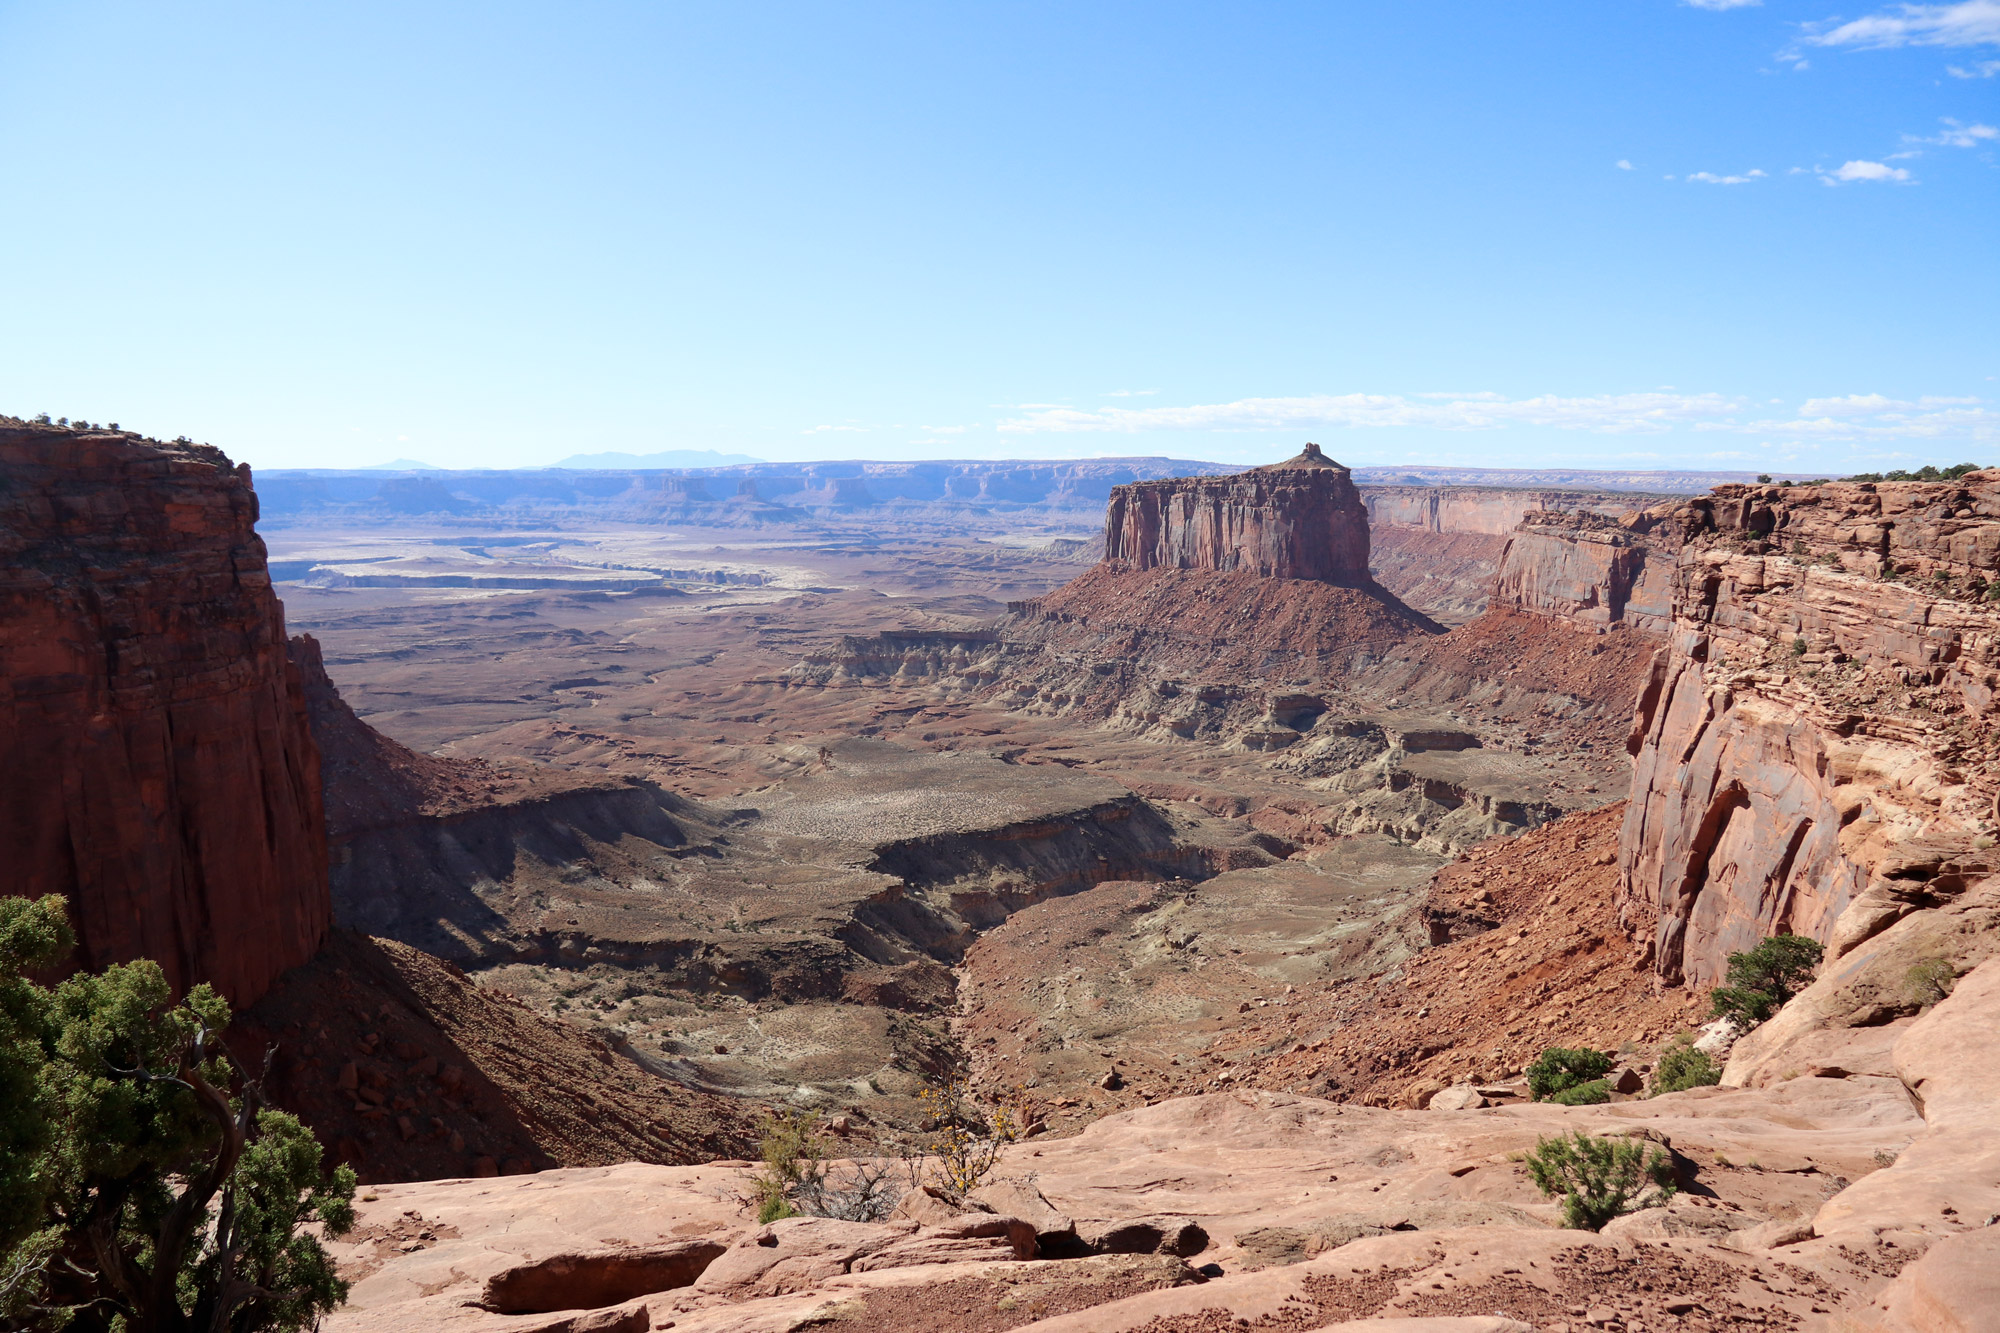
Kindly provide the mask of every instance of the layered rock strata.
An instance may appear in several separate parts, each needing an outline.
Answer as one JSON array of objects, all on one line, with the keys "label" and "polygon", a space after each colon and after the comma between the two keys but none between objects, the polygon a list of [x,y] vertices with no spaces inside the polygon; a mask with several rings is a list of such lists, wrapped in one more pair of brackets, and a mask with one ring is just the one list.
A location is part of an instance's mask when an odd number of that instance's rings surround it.
[{"label": "layered rock strata", "polygon": [[331,918],[319,767],[297,671],[287,662],[283,611],[270,586],[249,472],[209,446],[148,440],[128,433],[0,423],[0,846],[7,848],[9,894],[67,894],[86,967],[145,957],[158,960],[177,989],[208,980],[238,1005],[256,999],[282,971],[311,957]]},{"label": "layered rock strata", "polygon": [[1988,869],[2000,768],[1994,723],[2000,692],[2000,470],[1986,470],[1950,483],[1835,484],[1794,488],[1727,486],[1682,508],[1668,521],[1679,530],[1670,640],[1642,693],[1629,745],[1637,761],[1621,847],[1621,909],[1628,928],[1652,941],[1654,971],[1664,984],[1713,982],[1735,952],[1778,930],[1812,935],[1836,958],[1911,912],[1958,895]]},{"label": "layered rock strata", "polygon": [[1411,527],[1438,534],[1476,534],[1507,538],[1528,515],[1588,512],[1615,518],[1639,508],[1657,498],[1637,494],[1565,489],[1514,489],[1473,485],[1423,487],[1364,484],[1360,490],[1372,528]]},{"label": "layered rock strata", "polygon": [[1325,457],[1312,443],[1291,460],[1228,477],[1191,477],[1135,483],[1114,488],[1107,507],[1104,562],[1117,569],[1142,570],[1157,568],[1219,572],[1245,571],[1272,578],[1305,579],[1351,586],[1368,586],[1368,517],[1348,470]]},{"label": "layered rock strata", "polygon": [[1677,533],[1663,525],[1658,511],[1636,512],[1616,518],[1581,510],[1572,512],[1530,511],[1512,533],[1501,555],[1493,593],[1493,604],[1514,607],[1588,626],[1625,626],[1657,633],[1666,631],[1673,610],[1673,574]]}]

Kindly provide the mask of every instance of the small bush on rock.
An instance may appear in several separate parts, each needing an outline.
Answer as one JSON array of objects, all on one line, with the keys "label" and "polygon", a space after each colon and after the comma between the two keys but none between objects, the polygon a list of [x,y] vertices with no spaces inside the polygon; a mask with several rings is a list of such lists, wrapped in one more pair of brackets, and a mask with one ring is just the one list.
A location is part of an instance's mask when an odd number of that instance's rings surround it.
[{"label": "small bush on rock", "polygon": [[1956,971],[1946,958],[1934,958],[1916,962],[1906,972],[1906,983],[1912,997],[1918,1004],[1927,1007],[1938,1003],[1949,996],[1957,977]]},{"label": "small bush on rock", "polygon": [[1554,1093],[1545,1099],[1551,1103],[1570,1106],[1602,1104],[1610,1101],[1611,1091],[1609,1080],[1600,1078]]},{"label": "small bush on rock", "polygon": [[929,1147],[936,1160],[928,1182],[955,1203],[984,1183],[996,1163],[1002,1146],[1023,1137],[1030,1117],[1017,1096],[1016,1103],[999,1105],[983,1115],[972,1099],[966,1075],[955,1069],[929,1082],[920,1094],[935,1128]]},{"label": "small bush on rock", "polygon": [[1611,1057],[1593,1049],[1550,1048],[1526,1069],[1526,1076],[1530,1091],[1536,1100],[1551,1100],[1555,1095],[1605,1077],[1613,1067]]},{"label": "small bush on rock", "polygon": [[781,1112],[764,1121],[761,1148],[764,1170],[751,1181],[752,1196],[757,1206],[757,1218],[760,1224],[798,1215],[791,1197],[805,1185],[825,1176],[824,1140],[818,1129],[816,1117],[804,1113]]},{"label": "small bush on rock", "polygon": [[1717,988],[1710,994],[1714,1017],[1730,1019],[1740,1031],[1747,1031],[1768,1019],[1788,1000],[1810,983],[1824,950],[1817,940],[1783,933],[1766,939],[1750,950],[1729,955],[1726,985]]},{"label": "small bush on rock", "polygon": [[1545,1196],[1562,1196],[1565,1226],[1594,1232],[1625,1212],[1662,1205],[1676,1192],[1671,1158],[1665,1153],[1636,1140],[1595,1138],[1578,1131],[1569,1135],[1542,1138],[1525,1159],[1531,1178]]},{"label": "small bush on rock", "polygon": [[801,1112],[781,1112],[765,1121],[761,1149],[765,1169],[752,1180],[748,1202],[754,1205],[759,1224],[802,1215],[850,1221],[878,1221],[889,1214],[908,1183],[900,1178],[895,1163],[851,1162],[835,1169],[826,1158],[827,1141],[814,1115]]},{"label": "small bush on rock", "polygon": [[1719,1085],[1722,1070],[1707,1053],[1695,1048],[1691,1041],[1683,1036],[1661,1055],[1654,1079],[1652,1096],[1684,1091],[1694,1087]]}]

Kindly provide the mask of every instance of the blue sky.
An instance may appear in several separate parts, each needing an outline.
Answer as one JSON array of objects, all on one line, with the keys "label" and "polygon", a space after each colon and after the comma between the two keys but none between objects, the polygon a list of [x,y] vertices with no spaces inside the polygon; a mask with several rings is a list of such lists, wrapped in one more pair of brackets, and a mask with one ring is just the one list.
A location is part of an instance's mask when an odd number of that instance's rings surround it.
[{"label": "blue sky", "polygon": [[0,411],[68,416],[209,440],[260,466],[354,466],[408,456],[447,466],[531,466],[581,452],[716,449],[773,458],[1062,457],[1154,453],[1256,463],[1316,440],[1345,462],[1841,470],[2000,457],[2000,0],[1889,6],[1636,0],[1502,4],[471,4],[211,5],[0,2],[0,247],[10,314],[0,325]]}]

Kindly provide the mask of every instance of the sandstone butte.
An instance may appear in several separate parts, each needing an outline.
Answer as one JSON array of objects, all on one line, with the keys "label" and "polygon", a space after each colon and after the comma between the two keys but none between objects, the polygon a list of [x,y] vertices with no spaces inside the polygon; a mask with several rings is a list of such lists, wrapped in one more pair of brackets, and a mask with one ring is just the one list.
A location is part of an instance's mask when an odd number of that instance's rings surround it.
[{"label": "sandstone butte", "polygon": [[289,663],[283,613],[267,573],[249,470],[212,448],[115,434],[0,425],[0,844],[6,850],[7,893],[68,895],[86,967],[145,957],[159,960],[177,989],[206,979],[238,1006],[254,1000],[284,971],[312,957],[331,921],[319,764],[297,672]]},{"label": "sandstone butte", "polygon": [[[1539,515],[1511,535],[1494,593],[1500,625],[1552,621],[1606,633],[1663,631],[1633,717],[1633,774],[1611,890],[1634,957],[1662,990],[1711,984],[1733,950],[1783,928],[1826,942],[1829,962],[1810,988],[1733,1050],[1721,1086],[1589,1108],[1522,1103],[1515,1088],[1469,1083],[1396,1110],[1253,1089],[1179,1098],[1101,1119],[1079,1136],[1010,1146],[984,1206],[961,1212],[915,1191],[885,1223],[798,1217],[758,1228],[743,1215],[746,1164],[605,1167],[373,1187],[339,1256],[358,1285],[331,1329],[595,1330],[992,1329],[1084,1330],[1367,1329],[1381,1333],[1776,1328],[1966,1330],[2000,1327],[2000,893],[1992,876],[2000,638],[2000,471],[1944,483],[1739,487],[1609,522],[1597,514]],[[256,535],[248,473],[202,447],[25,428],[0,431],[7,551],[0,643],[7,692],[5,836],[28,854],[11,891],[72,893],[89,964],[146,953],[245,1000],[313,953],[327,920],[317,755]],[[1452,638],[1369,592],[1367,523],[1346,472],[1316,453],[1230,479],[1148,483],[1113,496],[1103,577],[1184,575],[1201,595],[1260,596],[1257,581],[1369,596],[1377,662],[1447,660]],[[1670,1154],[1684,1192],[1593,1234],[1563,1230],[1518,1163],[1539,1135],[1566,1129],[1644,1141]],[[1404,1005],[1463,982],[1435,967],[1408,977]],[[1937,994],[1916,994],[1907,979],[1913,963],[1945,964]],[[1535,910],[1561,914],[1560,886]]]},{"label": "sandstone butte", "polygon": [[1228,477],[1194,477],[1121,485],[1113,490],[1107,512],[1104,559],[1116,568],[1251,572],[1267,578],[1304,579],[1355,586],[1370,585],[1367,512],[1347,469],[1326,458],[1317,445],[1308,444],[1298,456],[1284,462]]}]

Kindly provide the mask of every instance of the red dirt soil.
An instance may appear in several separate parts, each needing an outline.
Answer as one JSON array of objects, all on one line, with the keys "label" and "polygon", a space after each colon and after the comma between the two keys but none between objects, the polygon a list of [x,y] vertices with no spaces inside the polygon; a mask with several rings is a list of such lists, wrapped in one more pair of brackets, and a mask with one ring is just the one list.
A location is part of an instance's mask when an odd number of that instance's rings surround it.
[{"label": "red dirt soil", "polygon": [[1551,1045],[1615,1048],[1622,1042],[1652,1044],[1698,1022],[1695,999],[1683,992],[1655,993],[1642,949],[1627,940],[1616,923],[1616,852],[1624,802],[1562,818],[1517,838],[1489,840],[1436,874],[1421,909],[1433,939],[1459,938],[1422,951],[1385,975],[1344,982],[1273,1008],[1229,1043],[1246,1053],[1293,1037],[1290,1048],[1239,1068],[1238,1081],[1280,1090],[1309,1085],[1320,1096],[1381,1106],[1414,1105],[1423,1094],[1456,1081],[1496,1081],[1519,1070]]},{"label": "red dirt soil", "polygon": [[1176,656],[1195,650],[1188,665],[1203,665],[1212,671],[1232,666],[1259,672],[1316,672],[1326,665],[1343,664],[1358,652],[1376,657],[1397,643],[1438,634],[1439,626],[1378,587],[1348,588],[1309,580],[1264,578],[1253,573],[1176,570],[1125,571],[1101,564],[1042,598],[1020,604],[1023,637],[1035,637],[1036,631],[1105,659],[1138,660],[1180,670]]}]

